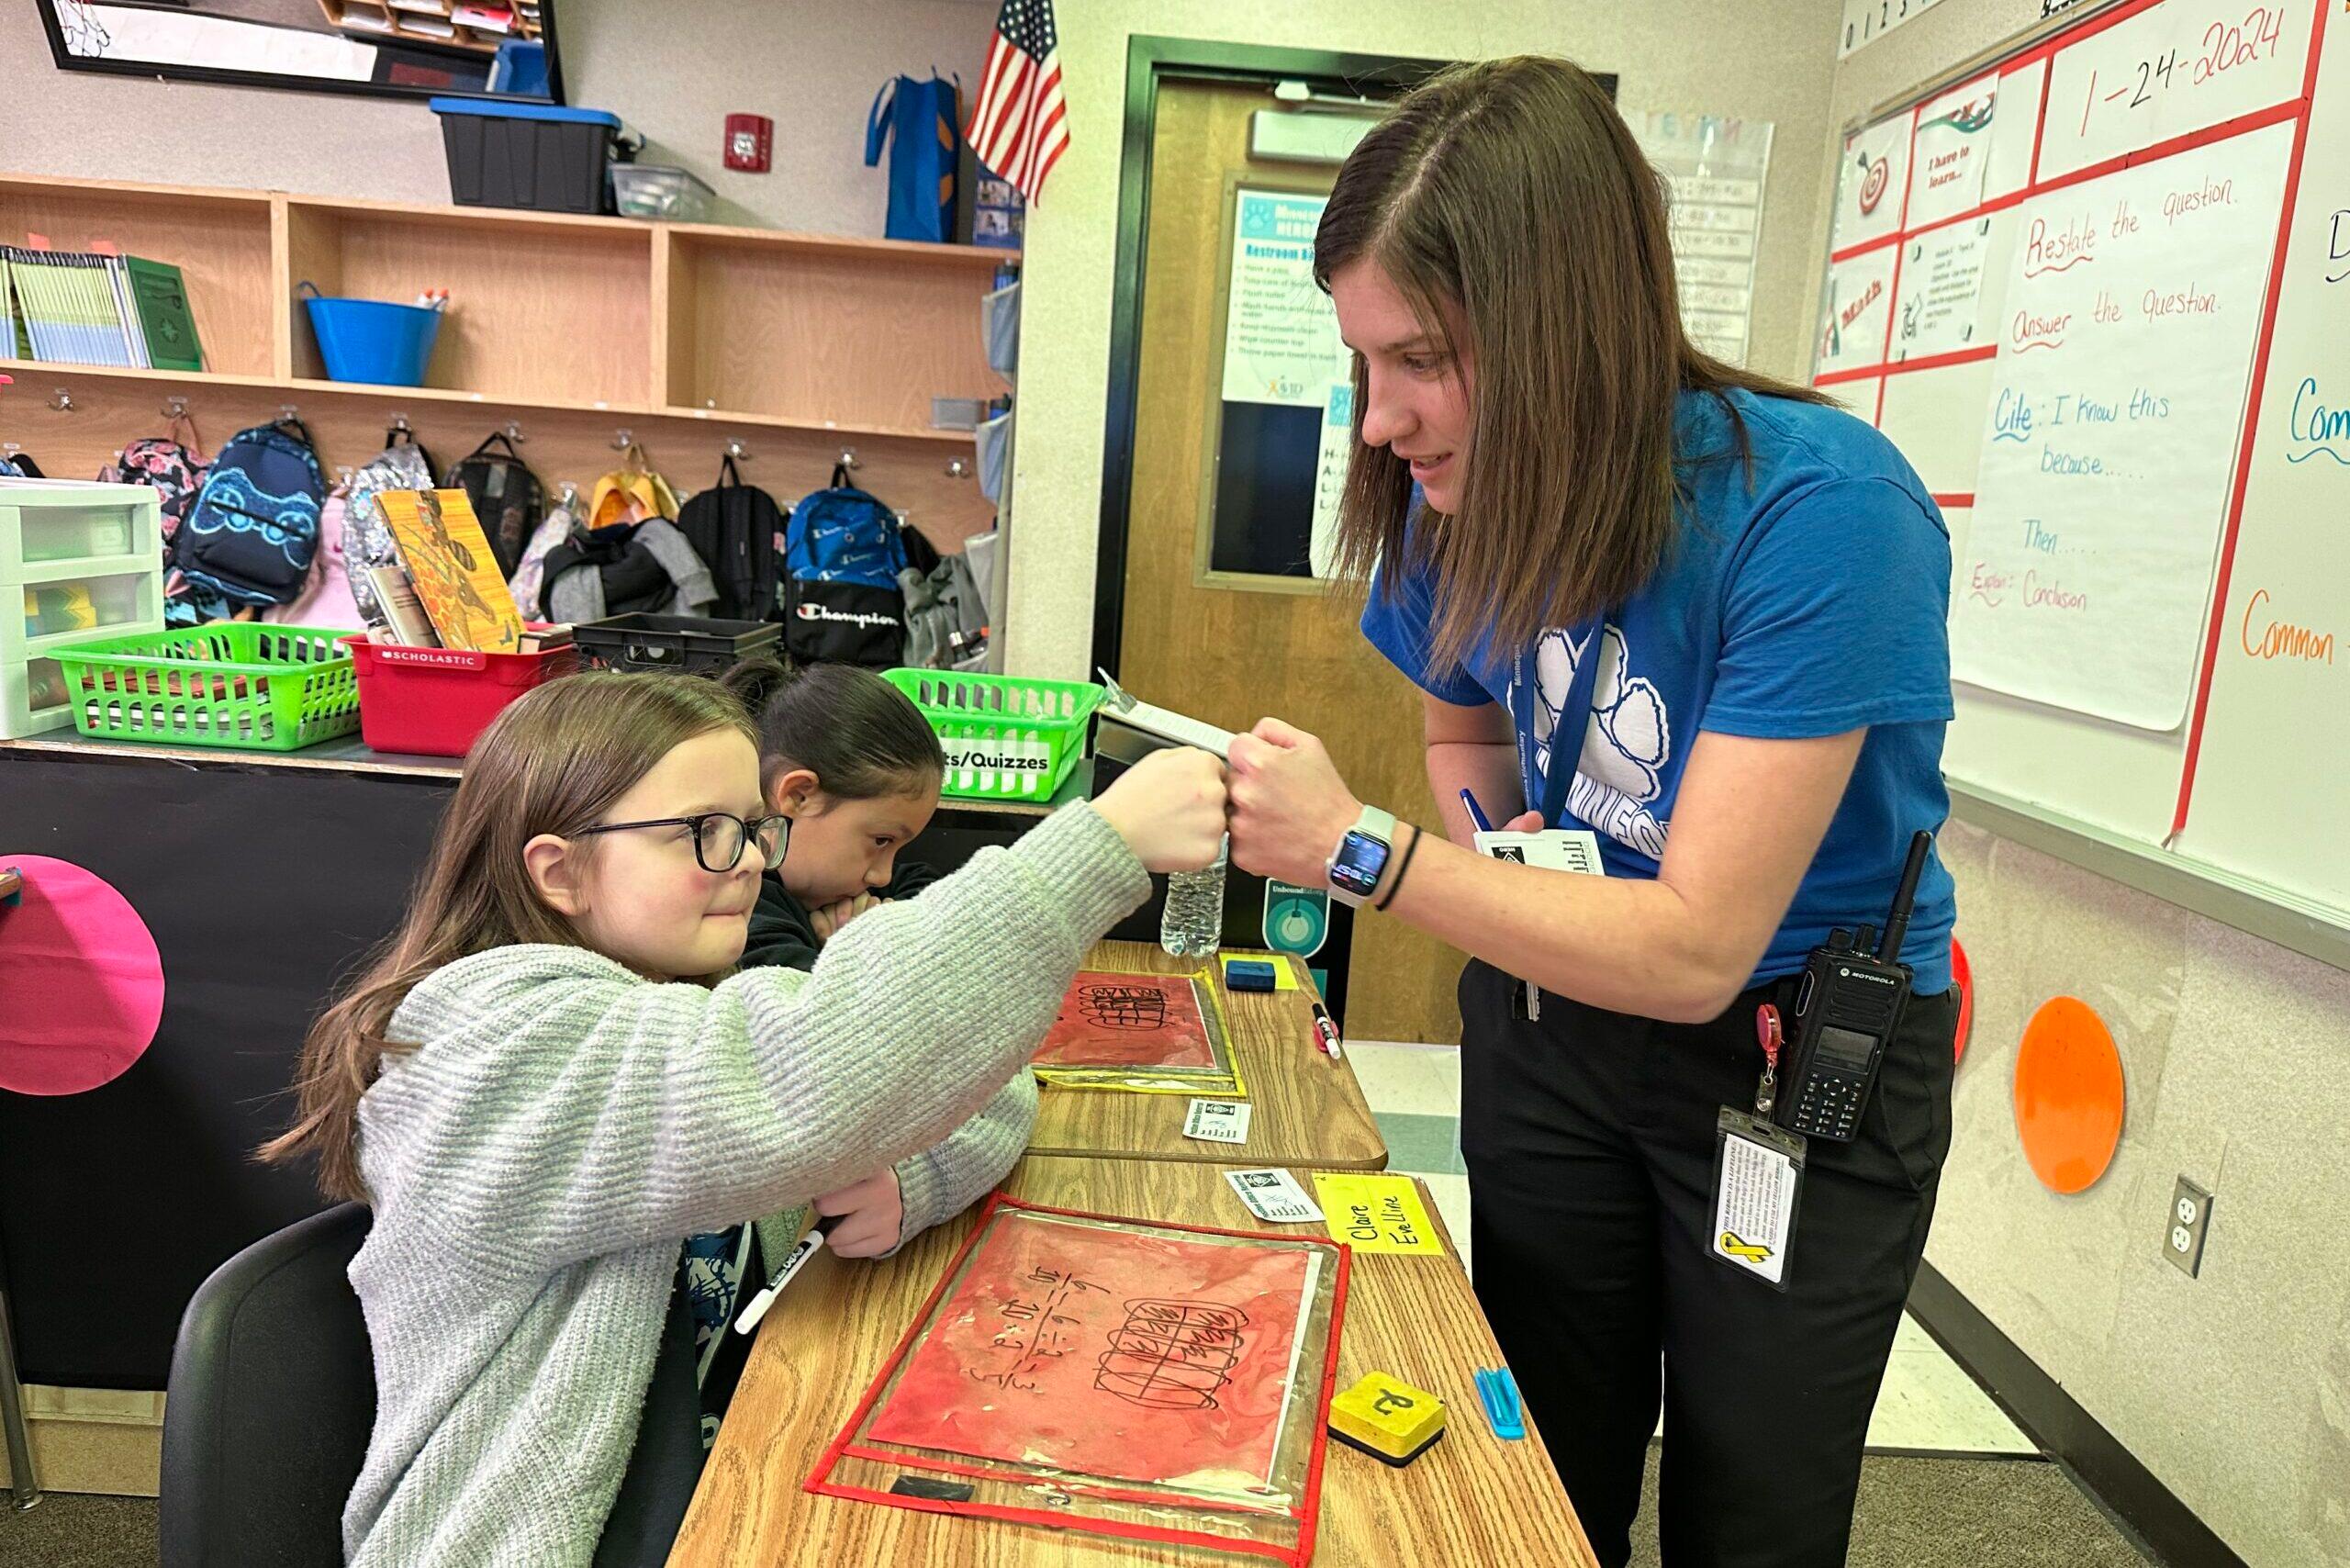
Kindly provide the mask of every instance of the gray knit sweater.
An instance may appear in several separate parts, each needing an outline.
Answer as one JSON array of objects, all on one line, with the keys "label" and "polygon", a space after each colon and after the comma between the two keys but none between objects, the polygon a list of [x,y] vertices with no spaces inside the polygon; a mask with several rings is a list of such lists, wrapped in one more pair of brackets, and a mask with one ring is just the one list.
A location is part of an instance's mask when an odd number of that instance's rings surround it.
[{"label": "gray knit sweater", "polygon": [[509,946],[453,962],[415,988],[393,1017],[391,1037],[416,1048],[390,1056],[359,1106],[361,1165],[376,1209],[372,1233],[350,1269],[374,1344],[379,1405],[369,1452],[342,1518],[347,1560],[364,1568],[588,1564],[629,1459],[685,1237],[758,1216],[901,1161],[908,1235],[977,1195],[945,1140],[1021,1072],[1088,946],[1148,894],[1147,876],[1113,830],[1087,805],[1069,806],[1006,849],[990,848],[914,900],[874,908],[829,942],[812,971],[747,969],[712,988],[646,982],[591,951],[554,946]]}]

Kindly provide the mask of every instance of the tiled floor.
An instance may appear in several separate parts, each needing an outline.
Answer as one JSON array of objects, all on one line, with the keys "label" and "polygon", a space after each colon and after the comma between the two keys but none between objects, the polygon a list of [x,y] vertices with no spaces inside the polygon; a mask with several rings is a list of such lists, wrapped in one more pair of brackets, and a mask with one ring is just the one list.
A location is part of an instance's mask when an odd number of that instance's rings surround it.
[{"label": "tiled floor", "polygon": [[[1469,1223],[1469,1193],[1459,1150],[1460,1085],[1458,1051],[1448,1047],[1349,1041],[1346,1050],[1390,1148],[1390,1169],[1424,1178],[1466,1265],[1473,1268]],[[1871,1426],[1868,1441],[1873,1451],[1928,1454],[1971,1453],[2010,1455],[2035,1453],[2035,1447],[1969,1376],[1913,1320],[1904,1316]]]}]

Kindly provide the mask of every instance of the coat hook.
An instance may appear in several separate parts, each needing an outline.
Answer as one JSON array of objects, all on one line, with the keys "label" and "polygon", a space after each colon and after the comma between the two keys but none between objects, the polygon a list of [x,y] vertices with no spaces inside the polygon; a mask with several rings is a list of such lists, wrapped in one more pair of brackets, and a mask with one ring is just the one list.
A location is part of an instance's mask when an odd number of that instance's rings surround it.
[{"label": "coat hook", "polygon": [[503,433],[509,442],[516,443],[523,442],[528,439],[522,431],[518,420],[509,420],[503,428]]},{"label": "coat hook", "polygon": [[632,430],[629,428],[619,428],[611,443],[613,450],[625,452],[635,443]]},{"label": "coat hook", "polygon": [[70,391],[62,387],[58,387],[48,400],[50,408],[61,411],[71,411],[74,406]]},{"label": "coat hook", "polygon": [[162,411],[164,418],[169,420],[179,420],[189,417],[187,399],[183,396],[174,395],[166,398],[162,405]]},{"label": "coat hook", "polygon": [[845,448],[841,451],[837,463],[838,466],[853,471],[862,466],[854,448]]},{"label": "coat hook", "polygon": [[394,414],[387,428],[387,435],[394,434],[405,435],[413,438],[414,431],[408,417],[405,412],[398,412]]},{"label": "coat hook", "polygon": [[959,479],[971,476],[969,464],[960,456],[947,460],[945,471],[948,477]]},{"label": "coat hook", "polygon": [[291,404],[280,405],[277,417],[279,422],[291,422],[298,420],[299,413],[298,407]]},{"label": "coat hook", "polygon": [[724,452],[726,456],[738,462],[745,463],[754,461],[754,455],[744,445],[741,440],[729,440]]}]

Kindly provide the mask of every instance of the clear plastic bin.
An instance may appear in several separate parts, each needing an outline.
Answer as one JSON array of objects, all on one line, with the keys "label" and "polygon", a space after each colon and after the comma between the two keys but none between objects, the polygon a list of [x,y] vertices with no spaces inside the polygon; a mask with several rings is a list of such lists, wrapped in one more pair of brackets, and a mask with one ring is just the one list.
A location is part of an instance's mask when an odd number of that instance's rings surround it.
[{"label": "clear plastic bin", "polygon": [[152,577],[141,572],[63,578],[60,580],[8,586],[6,589],[20,615],[25,642],[70,635],[90,638],[138,631],[161,610],[151,591]]},{"label": "clear plastic bin", "polygon": [[687,170],[678,167],[637,163],[614,163],[610,168],[616,210],[622,216],[677,222],[702,222],[709,218],[716,196],[711,187]]},{"label": "clear plastic bin", "polygon": [[40,657],[17,665],[0,665],[0,738],[22,738],[60,728],[71,728],[73,721],[62,668],[55,658]]},{"label": "clear plastic bin", "polygon": [[21,582],[33,568],[82,560],[152,554],[161,567],[161,528],[157,492],[144,486],[54,483],[0,479],[0,582]]}]

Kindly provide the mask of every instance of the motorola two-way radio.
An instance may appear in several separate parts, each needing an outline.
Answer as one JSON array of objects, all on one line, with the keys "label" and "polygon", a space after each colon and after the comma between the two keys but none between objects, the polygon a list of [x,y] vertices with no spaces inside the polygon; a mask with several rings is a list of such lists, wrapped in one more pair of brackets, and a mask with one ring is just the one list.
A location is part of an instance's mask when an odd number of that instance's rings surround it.
[{"label": "motorola two-way radio", "polygon": [[1880,942],[1872,928],[1838,929],[1807,958],[1796,1006],[1795,1036],[1786,1073],[1774,1107],[1777,1124],[1809,1137],[1849,1143],[1854,1137],[1886,1046],[1898,1027],[1912,988],[1913,971],[1897,959],[1908,927],[1915,892],[1933,835],[1922,830],[1914,835]]}]

